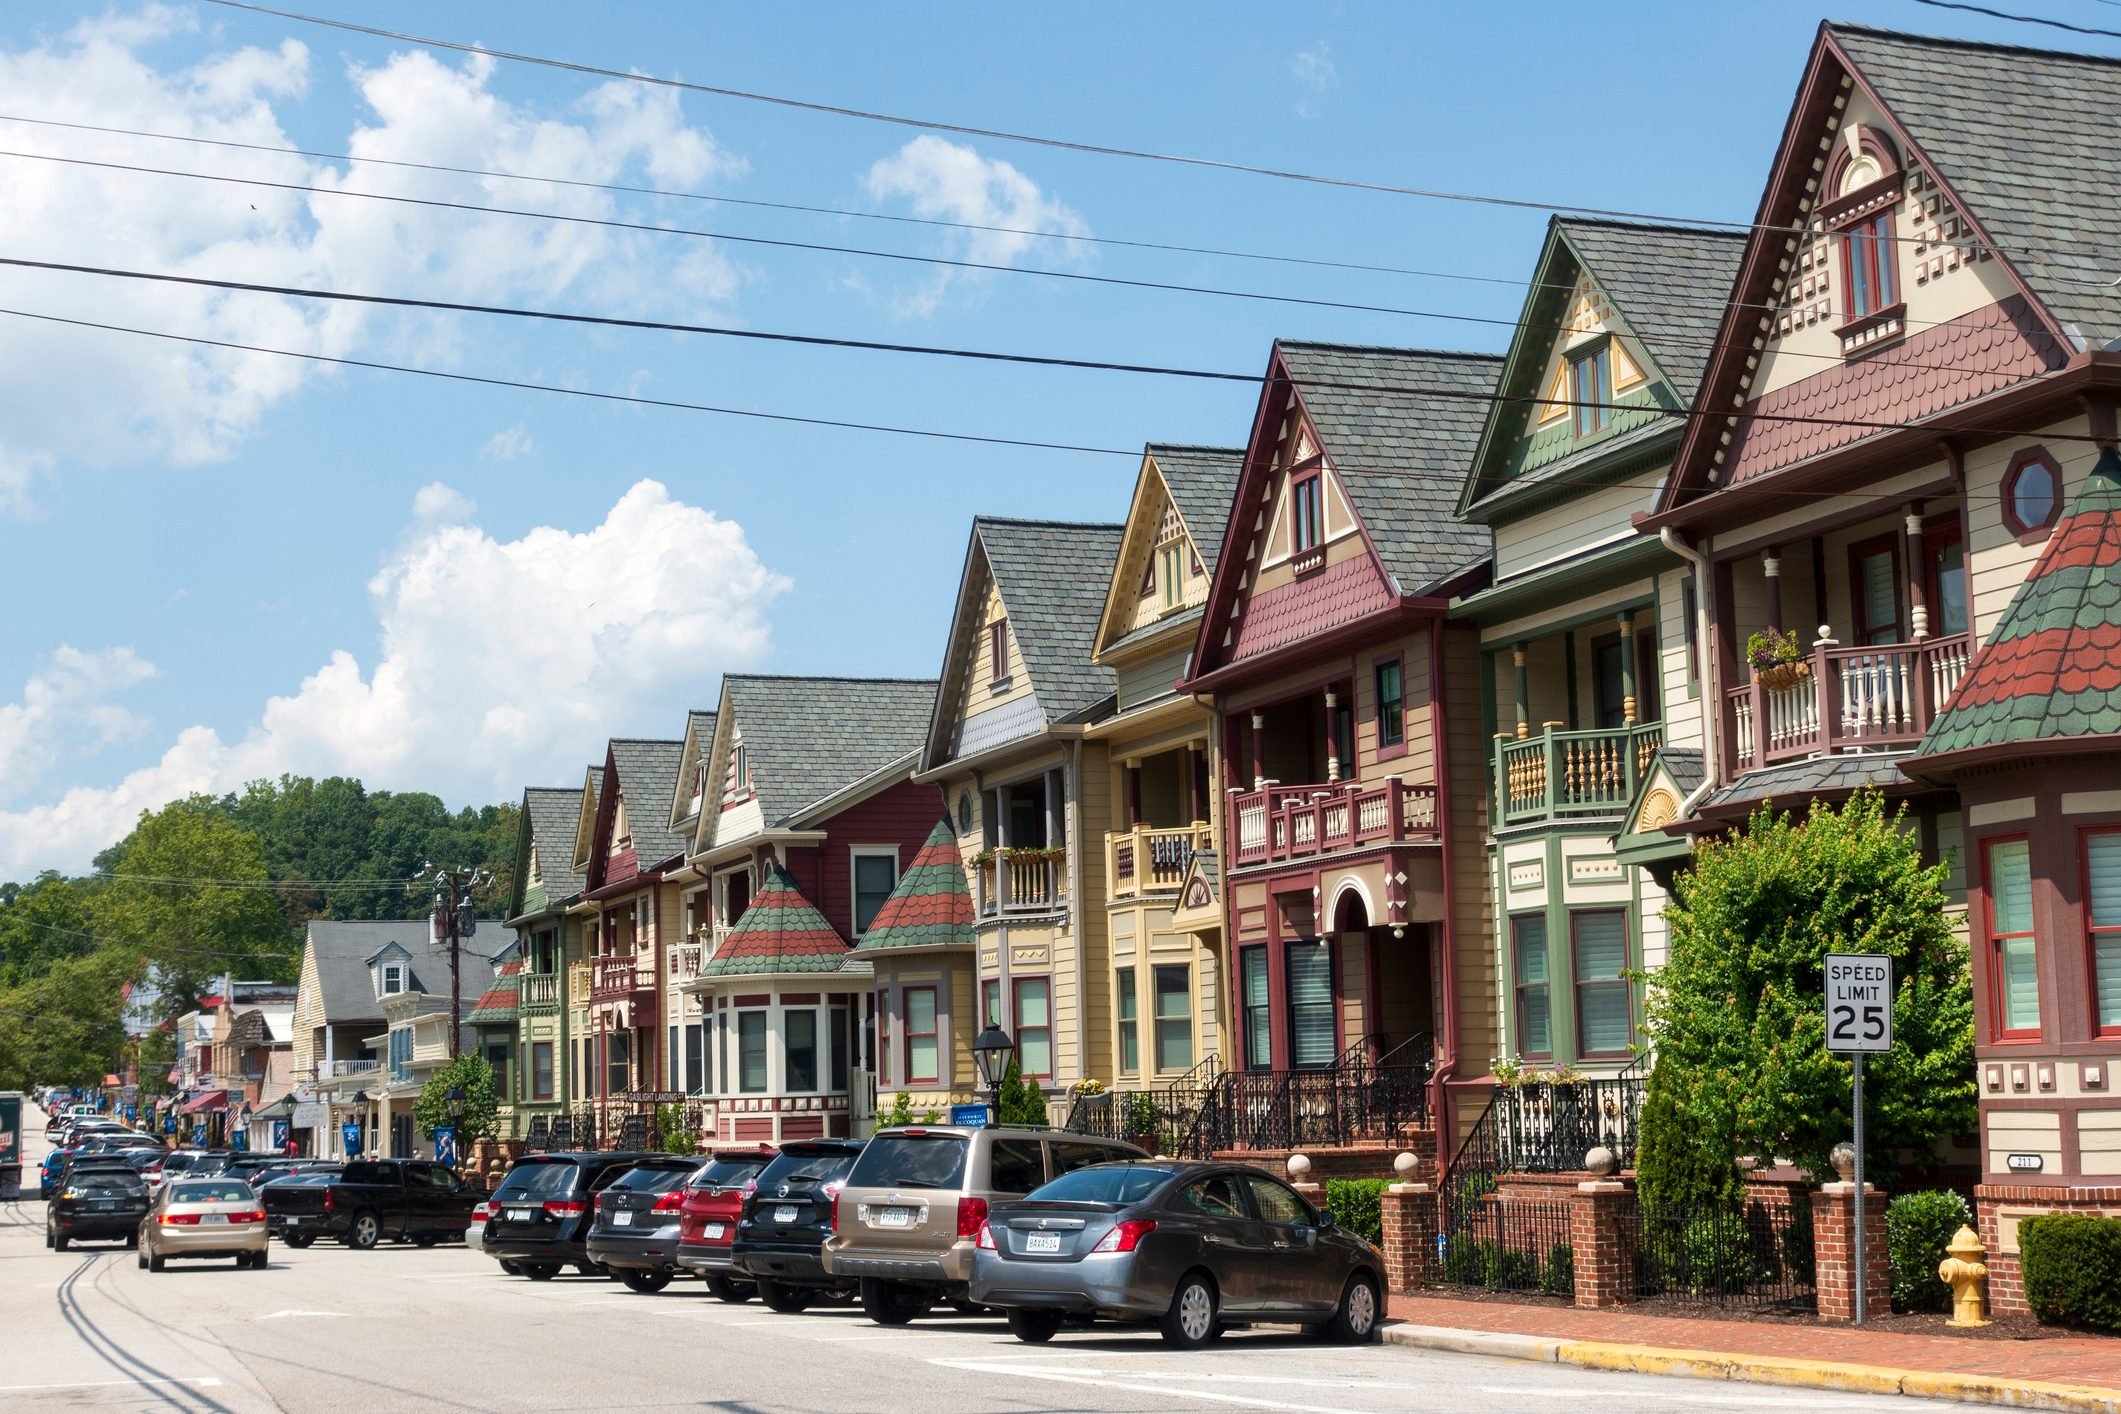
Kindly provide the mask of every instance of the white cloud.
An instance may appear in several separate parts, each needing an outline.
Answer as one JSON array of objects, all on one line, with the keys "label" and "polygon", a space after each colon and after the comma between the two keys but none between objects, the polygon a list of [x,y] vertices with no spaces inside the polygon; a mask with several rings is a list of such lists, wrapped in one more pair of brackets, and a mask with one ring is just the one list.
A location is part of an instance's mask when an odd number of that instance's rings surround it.
[{"label": "white cloud", "polygon": [[[1006,160],[982,158],[974,148],[924,134],[870,167],[864,178],[865,191],[877,202],[905,201],[915,216],[1009,229],[960,232],[949,242],[954,256],[987,263],[1054,267],[1081,264],[1085,248],[1076,243],[1055,241],[1029,232],[1076,236],[1089,235],[1087,223],[1070,207],[1046,193],[1024,173]],[[991,278],[983,273],[939,268],[916,292],[898,301],[905,312],[924,316],[934,310],[950,287]]]},{"label": "white cloud", "polygon": [[413,513],[417,521],[451,524],[468,521],[476,510],[476,504],[470,498],[441,482],[437,481],[423,486],[414,494]]},{"label": "white cloud", "polygon": [[[740,272],[708,242],[0,157],[9,199],[0,205],[0,249],[17,256],[249,280],[490,302],[551,300],[564,293],[592,306],[704,315],[734,297]],[[40,479],[68,460],[103,466],[198,464],[230,455],[274,406],[326,371],[292,360],[0,318],[0,512],[21,513]],[[614,80],[593,88],[556,116],[495,95],[492,59],[473,55],[457,67],[417,50],[344,71],[362,117],[350,135],[312,140],[354,154],[601,182],[640,180],[695,185],[740,174],[744,165],[682,116],[677,94]],[[291,143],[281,123],[319,79],[312,53],[299,42],[222,50],[188,67],[157,67],[152,51],[195,21],[188,13],[155,7],[92,19],[0,55],[0,85],[14,112],[277,147]],[[0,273],[0,303],[13,308],[336,356],[369,351],[444,363],[457,354],[456,319],[12,269]],[[23,151],[176,167],[352,191],[435,197],[594,217],[620,214],[614,195],[581,187],[319,162],[279,153],[191,148],[105,134],[0,124],[6,145]],[[126,389],[124,416],[111,415],[110,388]]]},{"label": "white cloud", "polygon": [[[770,647],[768,608],[790,583],[761,563],[738,524],[672,498],[663,484],[643,479],[621,496],[597,527],[579,532],[543,527],[506,542],[451,516],[421,520],[368,584],[379,627],[380,654],[366,671],[353,651],[338,649],[291,692],[270,698],[245,736],[230,743],[206,725],[185,728],[157,761],[108,786],[77,786],[55,799],[0,813],[0,878],[22,878],[46,866],[73,870],[126,833],[139,813],[191,791],[219,792],[280,772],[352,774],[377,787],[419,787],[455,800],[513,799],[526,783],[560,782],[600,750],[612,731],[670,731],[679,711],[707,700],[721,671],[758,663]],[[150,669],[121,649],[76,658],[97,663],[107,684]],[[418,493],[415,515],[470,508],[460,493],[438,483]],[[9,712],[36,711],[27,696]]]},{"label": "white cloud", "polygon": [[1299,85],[1311,91],[1311,97],[1300,99],[1295,108],[1299,116],[1310,119],[1314,114],[1313,99],[1337,84],[1337,70],[1330,56],[1330,46],[1322,38],[1311,48],[1298,51],[1290,60],[1290,73]]},{"label": "white cloud", "polygon": [[493,434],[483,446],[481,456],[485,459],[500,462],[510,461],[530,453],[534,448],[534,443],[523,424],[518,423]]},{"label": "white cloud", "polygon": [[133,713],[109,699],[155,675],[155,667],[124,646],[85,652],[63,644],[51,654],[45,666],[26,680],[20,701],[0,705],[0,799],[11,799],[28,789],[65,756],[91,753],[99,747],[132,734],[144,724]]}]

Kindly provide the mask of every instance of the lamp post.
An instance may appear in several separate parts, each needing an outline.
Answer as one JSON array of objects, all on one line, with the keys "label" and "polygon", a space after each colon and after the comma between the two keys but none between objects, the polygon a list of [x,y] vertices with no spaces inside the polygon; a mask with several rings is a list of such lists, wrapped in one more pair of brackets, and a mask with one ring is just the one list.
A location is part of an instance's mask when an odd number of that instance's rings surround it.
[{"label": "lamp post", "polygon": [[465,1104],[465,1095],[461,1086],[453,1084],[445,1093],[446,1110],[450,1118],[450,1132],[453,1164],[461,1165],[461,1127]]},{"label": "lamp post", "polygon": [[991,1020],[973,1043],[971,1048],[977,1068],[990,1093],[990,1117],[992,1122],[999,1123],[999,1091],[1013,1057],[1015,1048],[1011,1037]]},{"label": "lamp post", "polygon": [[356,1145],[363,1152],[347,1154],[349,1160],[357,1160],[365,1156],[367,1123],[365,1111],[371,1099],[364,1090],[357,1089],[349,1098],[348,1103],[355,1111],[355,1122],[358,1127],[357,1137],[361,1142]]}]

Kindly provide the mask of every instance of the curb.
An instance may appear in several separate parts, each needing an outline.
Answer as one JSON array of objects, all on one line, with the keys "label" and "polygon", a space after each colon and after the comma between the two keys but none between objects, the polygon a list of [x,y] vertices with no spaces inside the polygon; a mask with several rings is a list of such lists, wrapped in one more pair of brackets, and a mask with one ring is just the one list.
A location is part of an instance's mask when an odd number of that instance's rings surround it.
[{"label": "curb", "polygon": [[1902,1395],[2023,1409],[2062,1411],[2066,1414],[2121,1414],[2121,1390],[2035,1381],[2013,1381],[1991,1376],[1915,1370],[1781,1357],[1738,1355],[1708,1351],[1455,1329],[1399,1323],[1383,1327],[1383,1342],[1415,1348],[1594,1369],[1885,1395]]}]

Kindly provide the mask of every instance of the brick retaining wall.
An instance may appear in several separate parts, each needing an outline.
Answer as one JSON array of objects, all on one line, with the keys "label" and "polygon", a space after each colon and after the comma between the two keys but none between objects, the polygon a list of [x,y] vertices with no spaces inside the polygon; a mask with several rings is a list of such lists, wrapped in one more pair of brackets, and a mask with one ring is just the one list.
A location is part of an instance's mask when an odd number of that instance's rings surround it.
[{"label": "brick retaining wall", "polygon": [[2030,1310],[2025,1294],[2015,1235],[2015,1219],[2040,1213],[2069,1213],[2121,1217],[2121,1187],[2063,1187],[1983,1184],[1974,1188],[1978,1230],[1986,1255],[1990,1309],[1997,1314],[2028,1314]]}]

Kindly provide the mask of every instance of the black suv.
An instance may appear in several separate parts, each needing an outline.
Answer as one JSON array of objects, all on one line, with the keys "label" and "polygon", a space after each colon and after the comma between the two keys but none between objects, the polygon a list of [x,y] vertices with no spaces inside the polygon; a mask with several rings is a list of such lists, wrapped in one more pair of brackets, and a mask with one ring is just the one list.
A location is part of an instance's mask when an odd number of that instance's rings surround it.
[{"label": "black suv", "polygon": [[822,1139],[785,1142],[745,1195],[732,1246],[734,1264],[755,1279],[761,1301],[775,1312],[796,1313],[823,1297],[853,1298],[858,1286],[853,1278],[834,1278],[825,1272],[820,1255],[823,1242],[833,1229],[837,1196],[865,1144],[861,1139]]},{"label": "black suv", "polygon": [[689,1179],[706,1166],[702,1159],[674,1155],[663,1159],[644,1161],[604,1188],[594,1204],[594,1221],[587,1240],[589,1258],[615,1274],[634,1292],[646,1294],[663,1290],[678,1273],[676,1260],[683,1204]]},{"label": "black suv", "polygon": [[46,1246],[64,1251],[73,1240],[121,1240],[131,1248],[150,1202],[142,1176],[123,1160],[90,1158],[73,1164],[47,1207]]},{"label": "black suv", "polygon": [[603,1272],[587,1250],[595,1199],[607,1187],[643,1162],[671,1159],[670,1155],[645,1153],[555,1152],[527,1156],[510,1169],[488,1201],[491,1213],[483,1234],[482,1251],[506,1265],[511,1264],[532,1280],[551,1280],[564,1265],[574,1265],[587,1276]]}]

